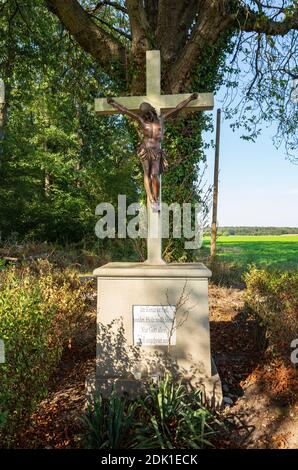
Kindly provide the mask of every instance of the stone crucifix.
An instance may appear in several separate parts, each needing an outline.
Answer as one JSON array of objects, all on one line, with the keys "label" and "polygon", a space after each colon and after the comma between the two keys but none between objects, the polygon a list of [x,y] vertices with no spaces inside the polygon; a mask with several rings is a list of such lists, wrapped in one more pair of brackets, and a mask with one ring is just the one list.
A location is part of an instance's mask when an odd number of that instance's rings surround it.
[{"label": "stone crucifix", "polygon": [[165,153],[161,147],[163,136],[164,121],[168,118],[176,116],[182,109],[189,111],[213,110],[213,93],[202,93],[161,95],[161,79],[160,50],[146,51],[146,96],[139,96],[121,97],[116,100],[111,98],[101,98],[95,99],[95,113],[100,114],[109,114],[120,113],[125,114],[137,121],[143,130],[144,142],[140,147],[138,153],[144,169],[144,181],[147,197],[148,225],[147,250],[147,259],[146,263],[155,265],[164,264],[162,257],[161,203],[161,182],[160,175],[166,168],[168,164]]}]

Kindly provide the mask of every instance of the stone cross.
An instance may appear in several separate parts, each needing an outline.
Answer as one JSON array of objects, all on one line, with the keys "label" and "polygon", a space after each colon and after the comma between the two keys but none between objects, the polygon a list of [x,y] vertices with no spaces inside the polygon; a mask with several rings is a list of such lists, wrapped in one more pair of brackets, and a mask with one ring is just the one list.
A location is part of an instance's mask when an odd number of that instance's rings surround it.
[{"label": "stone cross", "polygon": [[[161,71],[160,50],[146,51],[146,96],[141,96],[117,97],[117,101],[124,106],[134,112],[138,113],[140,104],[144,102],[149,102],[156,110],[158,115],[164,112],[172,110],[182,101],[190,97],[190,93],[183,94],[161,95]],[[148,220],[147,255],[146,263],[153,265],[164,264],[162,257],[162,241],[161,218],[161,211],[157,212],[152,211],[151,203],[147,202]],[[184,111],[197,111],[212,110],[214,106],[214,99],[212,93],[200,93],[197,100],[191,101]],[[109,115],[119,113],[112,106],[108,104],[106,98],[97,98],[95,101],[95,113],[100,114]],[[160,204],[161,202],[161,190],[160,192]]]}]

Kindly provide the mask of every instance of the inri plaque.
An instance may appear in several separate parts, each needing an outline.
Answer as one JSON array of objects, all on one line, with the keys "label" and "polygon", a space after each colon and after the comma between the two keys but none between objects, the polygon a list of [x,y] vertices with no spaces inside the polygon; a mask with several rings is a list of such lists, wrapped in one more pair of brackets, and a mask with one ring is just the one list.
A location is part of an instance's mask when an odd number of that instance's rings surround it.
[{"label": "inri plaque", "polygon": [[175,345],[176,341],[175,306],[168,305],[164,306],[150,305],[133,305],[133,329],[134,345],[150,346],[160,346]]}]

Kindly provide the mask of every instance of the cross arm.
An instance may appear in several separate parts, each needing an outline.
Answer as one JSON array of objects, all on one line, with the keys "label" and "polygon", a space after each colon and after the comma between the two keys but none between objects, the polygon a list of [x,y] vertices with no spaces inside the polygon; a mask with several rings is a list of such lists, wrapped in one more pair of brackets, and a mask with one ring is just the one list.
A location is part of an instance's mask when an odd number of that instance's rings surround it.
[{"label": "cross arm", "polygon": [[160,108],[164,115],[167,115],[168,112],[174,112],[179,105],[186,102],[179,111],[183,110],[183,112],[202,111],[206,111],[214,109],[214,97],[213,93],[198,93],[197,99],[191,101],[190,97],[194,94],[187,93],[184,94],[161,95],[159,100],[160,104]]},{"label": "cross arm", "polygon": [[[117,98],[117,103],[128,109],[133,112],[139,114],[139,107],[142,102],[146,101],[146,96],[130,96],[128,97],[121,97]],[[106,98],[95,98],[95,110],[96,114],[103,115],[110,115],[119,113],[119,110],[115,109],[113,106],[108,103]]]},{"label": "cross arm", "polygon": [[[149,102],[157,111],[159,115],[160,110],[161,112],[166,113],[176,108],[180,102],[186,100],[192,95],[189,93],[184,94],[162,95],[157,95],[152,93],[145,96],[137,96],[121,97],[117,98],[117,103],[118,103],[134,113],[140,114],[139,107],[143,102]],[[213,93],[199,93],[197,99],[189,102],[183,109],[183,112],[202,111],[212,110],[214,106],[214,100]],[[95,113],[101,115],[110,115],[119,113],[119,111],[109,104],[107,102],[107,98],[95,98]]]},{"label": "cross arm", "polygon": [[117,110],[122,114],[126,114],[127,115],[131,118],[137,121],[142,124],[143,122],[142,118],[137,114],[112,98],[108,98],[107,101],[107,103]]},{"label": "cross arm", "polygon": [[198,95],[197,93],[193,93],[187,98],[183,100],[173,109],[169,111],[162,115],[162,116],[164,119],[168,119],[170,117],[176,117],[182,109],[186,107],[192,101],[196,100],[198,99]]}]

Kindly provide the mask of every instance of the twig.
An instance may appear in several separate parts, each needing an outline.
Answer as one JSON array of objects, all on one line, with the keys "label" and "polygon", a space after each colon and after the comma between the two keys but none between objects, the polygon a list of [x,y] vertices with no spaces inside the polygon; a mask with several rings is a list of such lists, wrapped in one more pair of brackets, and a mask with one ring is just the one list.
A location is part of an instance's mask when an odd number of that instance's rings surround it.
[{"label": "twig", "polygon": [[126,8],[120,5],[116,2],[110,1],[106,1],[106,0],[98,3],[94,8],[87,10],[88,11],[92,13],[94,13],[101,9],[102,7],[106,6],[110,6],[126,14],[128,13]]}]

